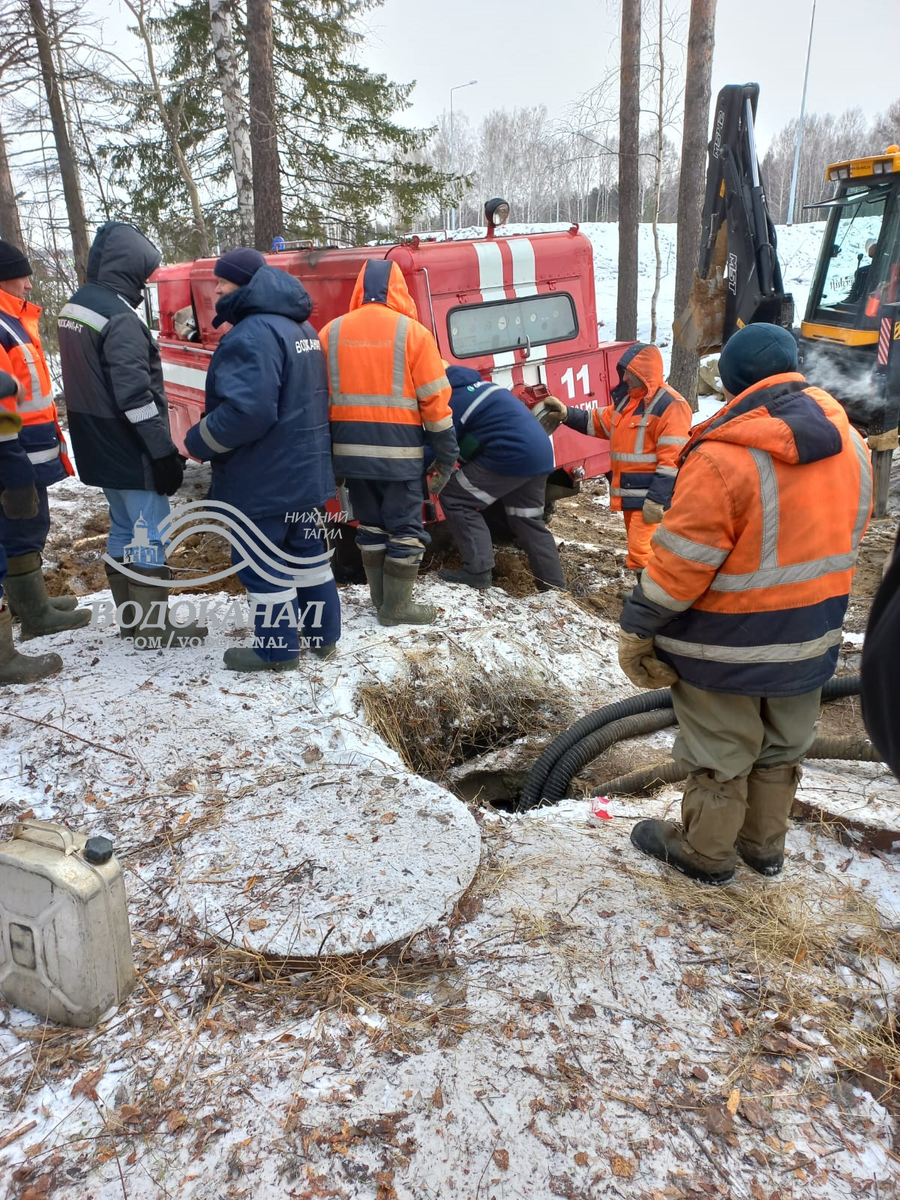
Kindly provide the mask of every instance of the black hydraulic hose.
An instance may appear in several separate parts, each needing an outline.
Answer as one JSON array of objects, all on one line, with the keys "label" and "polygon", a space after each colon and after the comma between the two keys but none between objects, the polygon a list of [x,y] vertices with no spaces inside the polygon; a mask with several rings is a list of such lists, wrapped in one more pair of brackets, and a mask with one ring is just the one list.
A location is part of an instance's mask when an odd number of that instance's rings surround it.
[{"label": "black hydraulic hose", "polygon": [[549,744],[536,761],[529,774],[522,789],[519,806],[519,811],[526,811],[536,806],[542,799],[544,785],[553,767],[564,754],[585,737],[612,722],[635,714],[671,706],[671,694],[669,689],[658,689],[617,701],[587,714]]},{"label": "black hydraulic hose", "polygon": [[[627,796],[641,793],[656,785],[678,783],[685,779],[688,773],[679,762],[669,761],[638,770],[611,780],[604,787],[604,793],[613,796]],[[804,758],[811,759],[843,760],[866,762],[882,762],[881,758],[874,746],[864,738],[827,736],[816,739]]]},{"label": "black hydraulic hose", "polygon": [[[602,707],[586,715],[548,745],[532,767],[520,794],[519,811],[527,811],[543,801],[554,803],[562,799],[571,780],[585,765],[620,738],[637,736],[642,732],[663,728],[674,723],[672,712],[663,723],[650,725],[646,730],[619,726],[622,731],[612,738],[591,739],[593,735],[626,718],[659,710],[671,710],[671,691],[667,688],[641,693]],[[857,674],[832,677],[822,688],[823,701],[859,694],[861,676]],[[586,741],[588,745],[581,749],[579,744]],[[552,787],[548,784],[552,775]]]}]

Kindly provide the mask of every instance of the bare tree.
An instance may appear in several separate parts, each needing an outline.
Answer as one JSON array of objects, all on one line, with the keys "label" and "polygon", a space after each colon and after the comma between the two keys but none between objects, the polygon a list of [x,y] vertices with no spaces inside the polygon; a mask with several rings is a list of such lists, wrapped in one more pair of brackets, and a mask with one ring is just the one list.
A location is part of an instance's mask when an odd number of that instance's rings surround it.
[{"label": "bare tree", "polygon": [[635,340],[637,336],[638,228],[640,213],[640,185],[639,152],[641,25],[641,0],[622,0],[618,188],[619,210],[619,231],[616,334],[618,340]]},{"label": "bare tree", "polygon": [[28,0],[28,4],[50,116],[61,176],[78,280],[83,283],[86,279],[89,243],[77,163],[72,148],[63,102],[62,95],[42,0]]},{"label": "bare tree", "polygon": [[18,209],[16,193],[11,174],[3,130],[0,126],[0,237],[20,247],[25,246]]},{"label": "bare tree", "polygon": [[235,0],[209,0],[211,40],[220,84],[236,188],[238,215],[242,244],[249,246],[254,242],[254,202],[252,154],[248,116],[243,94],[234,37],[234,14]]},{"label": "bare tree", "polygon": [[273,16],[271,0],[253,0],[248,5],[247,20],[250,120],[250,136],[252,148],[253,183],[255,219],[255,242],[257,249],[264,251],[271,249],[273,238],[281,233],[283,226],[283,210],[277,133]]},{"label": "bare tree", "polygon": [[[677,252],[675,291],[675,313],[681,313],[687,305],[699,257],[709,117],[712,60],[714,43],[716,0],[691,0],[686,70],[685,102],[678,209]],[[696,411],[697,401],[698,363],[696,354],[674,344],[669,379]]]}]

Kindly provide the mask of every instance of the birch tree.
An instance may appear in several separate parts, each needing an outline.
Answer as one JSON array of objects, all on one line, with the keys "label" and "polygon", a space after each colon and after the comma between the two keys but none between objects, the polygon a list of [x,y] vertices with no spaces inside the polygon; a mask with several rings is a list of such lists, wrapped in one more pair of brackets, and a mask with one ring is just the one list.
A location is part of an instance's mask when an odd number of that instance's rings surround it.
[{"label": "birch tree", "polygon": [[636,340],[637,330],[638,225],[640,214],[639,131],[640,103],[641,11],[641,0],[622,0],[619,139],[619,232],[616,337],[620,340]]},{"label": "birch tree", "polygon": [[234,17],[235,0],[209,0],[210,28],[211,40],[222,97],[225,121],[236,188],[238,218],[241,240],[244,245],[251,246],[254,240],[254,201],[251,141],[247,109],[242,88],[235,38]]}]

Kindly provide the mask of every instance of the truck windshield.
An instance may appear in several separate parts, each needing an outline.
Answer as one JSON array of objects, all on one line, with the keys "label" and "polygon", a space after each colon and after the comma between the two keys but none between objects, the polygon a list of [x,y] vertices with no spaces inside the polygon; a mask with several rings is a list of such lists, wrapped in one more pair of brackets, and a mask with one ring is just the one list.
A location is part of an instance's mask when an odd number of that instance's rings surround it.
[{"label": "truck windshield", "polygon": [[840,324],[857,324],[856,316],[865,315],[866,302],[881,281],[882,272],[878,263],[880,238],[891,188],[891,183],[881,185],[852,187],[827,204],[830,212],[815,278],[810,294],[808,319]]},{"label": "truck windshield", "polygon": [[573,298],[567,293],[554,293],[453,308],[448,315],[448,328],[452,354],[458,358],[472,357],[573,339],[579,331]]}]

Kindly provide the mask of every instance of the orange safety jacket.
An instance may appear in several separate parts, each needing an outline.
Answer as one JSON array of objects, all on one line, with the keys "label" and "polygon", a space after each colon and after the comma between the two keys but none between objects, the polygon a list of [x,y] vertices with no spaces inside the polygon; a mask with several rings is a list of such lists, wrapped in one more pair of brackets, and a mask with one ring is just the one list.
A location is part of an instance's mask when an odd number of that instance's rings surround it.
[{"label": "orange safety jacket", "polygon": [[449,404],[451,389],[433,335],[417,320],[417,311],[398,264],[386,259],[371,259],[361,268],[352,295],[349,313],[326,324],[318,335],[328,366],[332,450],[336,477],[402,481],[423,475],[424,444],[427,440],[438,462],[453,467],[459,454]]},{"label": "orange safety jacket", "polygon": [[620,620],[625,631],[654,637],[659,657],[673,666],[684,681],[704,690],[756,696],[792,696],[815,691],[834,673],[859,545],[871,514],[872,480],[868,450],[837,401],[795,372],[765,378],[730,402],[714,417],[696,427],[684,453],[672,504],[653,538],[651,558]]},{"label": "orange safety jacket", "polygon": [[[692,415],[689,405],[678,393],[664,382],[662,357],[656,345],[636,343],[621,356],[618,365],[620,383],[612,393],[615,403],[600,409],[588,410],[570,409],[566,424],[578,431],[610,441],[611,473],[610,508],[615,511],[640,510],[647,498],[666,507],[670,502],[681,455],[689,437]],[[641,388],[629,390],[623,378],[626,368],[643,381]]]},{"label": "orange safety jacket", "polygon": [[24,424],[18,438],[34,468],[36,485],[45,487],[75,473],[66,453],[66,444],[58,423],[57,409],[53,397],[51,379],[40,341],[39,328],[40,307],[26,300],[21,300],[0,289],[0,369],[5,370],[21,383],[25,392],[25,399],[17,404],[15,396],[0,400],[0,405],[20,415]]}]

